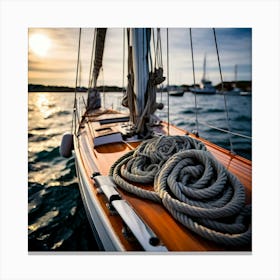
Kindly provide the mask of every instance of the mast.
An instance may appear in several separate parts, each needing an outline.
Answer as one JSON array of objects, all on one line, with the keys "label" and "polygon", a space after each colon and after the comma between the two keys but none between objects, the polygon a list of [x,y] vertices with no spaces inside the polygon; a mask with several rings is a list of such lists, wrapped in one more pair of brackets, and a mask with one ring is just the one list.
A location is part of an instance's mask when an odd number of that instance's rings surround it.
[{"label": "mast", "polygon": [[[127,90],[123,98],[122,105],[129,108],[130,114],[130,120],[134,125],[131,132],[136,134],[141,137],[146,137],[152,133],[151,128],[154,124],[158,122],[158,118],[154,114],[157,109],[163,109],[163,104],[156,102],[156,87],[166,79],[163,76],[163,68],[159,66],[159,68],[153,67],[153,62],[151,57],[150,48],[151,28],[130,28],[127,33],[128,37],[128,81]],[[157,39],[160,40],[160,35]]]},{"label": "mast", "polygon": [[144,110],[145,104],[145,93],[147,89],[147,85],[149,77],[148,57],[149,45],[149,34],[150,30],[143,28],[131,28],[131,36],[132,54],[133,60],[134,82],[134,90],[136,97],[136,123],[139,122],[139,118],[140,118]]},{"label": "mast", "polygon": [[206,80],[206,53],[204,57],[203,70],[203,75],[202,79],[203,81]]},{"label": "mast", "polygon": [[238,86],[237,85],[237,64],[235,64],[234,72],[235,74],[235,80],[234,87]]}]

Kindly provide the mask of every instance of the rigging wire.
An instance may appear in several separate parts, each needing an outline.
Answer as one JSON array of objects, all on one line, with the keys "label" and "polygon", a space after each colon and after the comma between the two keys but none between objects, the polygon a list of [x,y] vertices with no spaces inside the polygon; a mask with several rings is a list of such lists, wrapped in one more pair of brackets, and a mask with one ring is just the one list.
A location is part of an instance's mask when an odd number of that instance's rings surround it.
[{"label": "rigging wire", "polygon": [[250,136],[239,133],[234,132],[226,130],[227,129],[223,129],[212,125],[207,122],[199,121],[199,123],[210,128],[223,132],[229,134],[237,136],[245,139],[252,140],[252,137]]},{"label": "rigging wire", "polygon": [[[156,53],[158,57],[158,67],[163,69],[162,55],[161,38],[160,28],[157,28],[157,40],[156,49]],[[160,88],[160,102],[163,103],[163,83],[161,83]]]},{"label": "rigging wire", "polygon": [[90,61],[91,61],[90,65],[89,76],[88,89],[92,87],[93,81],[93,62],[94,58],[93,60],[95,45],[96,37],[97,31],[96,33],[96,29],[95,27],[94,32],[92,43],[92,48],[91,57]]},{"label": "rigging wire", "polygon": [[[221,89],[223,93],[224,99],[224,104],[225,108],[226,118],[227,123],[228,131],[231,131],[230,126],[229,120],[229,116],[227,102],[226,97],[224,93],[224,89],[223,80],[222,74],[220,61],[218,48],[216,36],[215,28],[213,28],[213,31],[215,43],[217,56],[219,68],[221,83]],[[228,134],[229,138],[230,148],[231,152],[234,153],[232,140],[231,135],[232,134]]]},{"label": "rigging wire", "polygon": [[82,64],[80,60],[79,65],[79,76],[78,81],[79,79],[78,85],[79,89],[81,86],[81,81],[82,77],[81,79],[82,71]]},{"label": "rigging wire", "polygon": [[104,75],[104,70],[102,65],[101,69],[102,75],[102,82],[103,96],[103,106],[105,109],[105,90]]},{"label": "rigging wire", "polygon": [[125,28],[123,28],[123,63],[122,67],[123,65],[122,72],[122,85],[123,93],[125,89],[124,86],[124,80],[125,64]]},{"label": "rigging wire", "polygon": [[167,115],[168,131],[168,136],[170,133],[170,116],[169,99],[169,40],[168,27],[167,29],[167,108],[168,106],[167,111]]},{"label": "rigging wire", "polygon": [[[195,76],[194,63],[193,51],[192,34],[191,28],[189,29],[191,49],[192,63],[193,76],[194,88],[196,84]],[[198,124],[198,114],[197,99],[197,95],[195,90],[194,94],[195,98],[195,108],[196,124],[196,128],[197,134],[199,133]]]},{"label": "rigging wire", "polygon": [[78,51],[77,60],[76,75],[75,86],[74,103],[73,108],[74,118],[72,118],[71,131],[73,131],[73,121],[74,123],[74,133],[76,134],[76,117],[77,111],[77,87],[79,71],[80,59],[80,54],[81,36],[81,27],[79,30],[79,36]]},{"label": "rigging wire", "polygon": [[[153,63],[151,51],[151,41],[150,43],[151,39],[150,41],[152,35],[151,32],[152,33],[150,29],[146,29],[148,30],[145,31],[146,35],[146,43],[148,56],[148,60],[150,64],[150,69],[149,73],[151,71],[152,73],[153,69]],[[150,32],[148,31],[150,30]]]},{"label": "rigging wire", "polygon": [[157,67],[157,55],[156,57],[157,51],[156,53],[155,39],[154,28],[150,29],[152,30],[152,40],[153,38],[152,42],[154,55],[155,67]]},{"label": "rigging wire", "polygon": [[162,58],[162,52],[161,39],[160,28],[157,28],[157,47],[158,59],[158,63],[159,67],[163,67]]}]

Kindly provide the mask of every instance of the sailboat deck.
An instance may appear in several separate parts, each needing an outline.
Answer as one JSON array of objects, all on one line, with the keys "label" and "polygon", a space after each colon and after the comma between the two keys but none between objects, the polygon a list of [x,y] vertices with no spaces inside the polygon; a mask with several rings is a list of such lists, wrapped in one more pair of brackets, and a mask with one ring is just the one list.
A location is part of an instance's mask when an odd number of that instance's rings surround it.
[{"label": "sailboat deck", "polygon": [[[120,189],[118,190],[124,200],[125,199],[142,219],[154,232],[169,251],[216,251],[227,250],[227,248],[216,244],[205,239],[190,231],[174,219],[162,205],[151,201],[139,198]],[[112,164],[123,155],[139,145],[140,141],[130,142],[117,142],[95,147],[93,139],[98,133],[98,129],[102,128],[107,129],[111,128],[117,131],[121,124],[117,121],[116,123],[110,122],[102,124],[99,120],[112,119],[115,117],[107,113],[106,116],[99,116],[98,119],[88,116],[87,120],[81,126],[78,139],[79,146],[78,150],[88,177],[89,179],[94,173],[98,172],[103,175],[107,175]],[[232,155],[228,151],[217,146],[203,139],[197,138],[204,143],[209,151],[232,173],[237,176],[246,189],[246,203],[251,203],[251,162],[240,157]],[[132,242],[123,235],[122,230],[123,224],[121,218],[117,215],[113,215],[108,208],[105,196],[98,192],[93,180],[89,180],[91,183],[91,190],[103,211],[104,218],[114,229],[117,234],[120,241],[125,251],[142,251],[141,246],[136,242]],[[170,135],[185,135],[186,131],[170,125],[169,130]],[[162,123],[162,126],[157,127],[158,132],[166,134],[168,129],[166,123]],[[237,248],[236,250],[248,251],[252,248]],[[120,117],[119,121],[123,121],[122,116],[117,116]],[[190,133],[189,136],[196,137]]]}]

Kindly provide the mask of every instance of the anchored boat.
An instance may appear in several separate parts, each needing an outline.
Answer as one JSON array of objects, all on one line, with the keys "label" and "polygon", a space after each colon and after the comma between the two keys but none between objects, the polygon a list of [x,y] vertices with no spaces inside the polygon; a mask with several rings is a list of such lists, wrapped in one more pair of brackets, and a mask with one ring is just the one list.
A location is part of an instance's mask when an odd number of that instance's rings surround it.
[{"label": "anchored boat", "polygon": [[170,86],[168,90],[168,94],[171,96],[180,97],[184,95],[184,89],[180,87],[174,86]]},{"label": "anchored boat", "polygon": [[[160,59],[152,60],[150,43],[152,31],[148,28],[127,29],[128,71],[127,87],[122,104],[129,109],[129,114],[102,107],[100,95],[96,88],[97,81],[102,62],[106,33],[106,28],[96,28],[94,41],[90,85],[88,92],[88,100],[80,102],[75,91],[72,133],[64,135],[62,140],[61,151],[64,156],[70,156],[72,147],[74,150],[77,174],[81,193],[89,221],[100,250],[105,251],[147,251],[152,252],[185,251],[251,251],[251,162],[199,137],[197,133],[188,132],[159,119],[154,112],[163,108],[163,104],[156,102],[157,87],[164,81],[163,66]],[[157,44],[160,45],[160,30],[157,29]],[[79,54],[76,68],[79,69]],[[156,57],[160,57],[160,53],[156,53]],[[81,37],[80,31],[79,46]]]},{"label": "anchored boat", "polygon": [[210,80],[206,78],[206,55],[204,56],[203,69],[203,76],[201,80],[200,86],[199,87],[193,86],[195,87],[190,87],[189,90],[194,93],[199,94],[214,94],[216,93],[216,89],[215,88]]}]

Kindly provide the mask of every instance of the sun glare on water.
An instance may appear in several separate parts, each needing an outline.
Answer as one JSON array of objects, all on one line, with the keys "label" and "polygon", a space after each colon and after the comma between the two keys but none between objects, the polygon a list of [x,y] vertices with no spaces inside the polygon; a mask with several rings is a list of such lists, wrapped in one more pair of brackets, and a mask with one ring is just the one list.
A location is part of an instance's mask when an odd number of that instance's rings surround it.
[{"label": "sun glare on water", "polygon": [[51,45],[51,41],[48,36],[38,33],[30,36],[29,41],[29,47],[36,55],[41,56],[46,56]]}]

